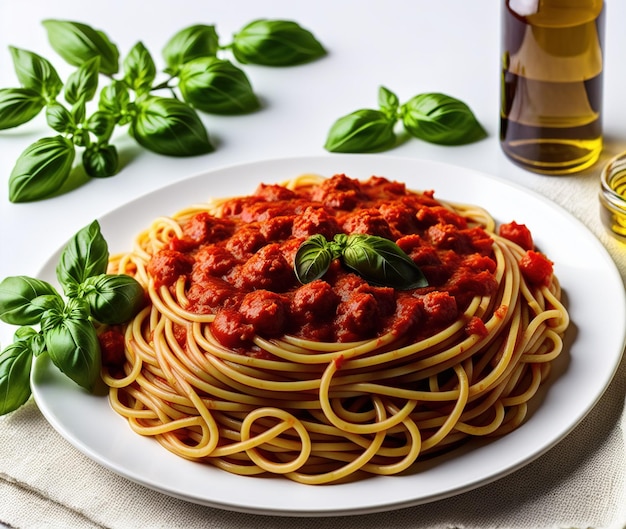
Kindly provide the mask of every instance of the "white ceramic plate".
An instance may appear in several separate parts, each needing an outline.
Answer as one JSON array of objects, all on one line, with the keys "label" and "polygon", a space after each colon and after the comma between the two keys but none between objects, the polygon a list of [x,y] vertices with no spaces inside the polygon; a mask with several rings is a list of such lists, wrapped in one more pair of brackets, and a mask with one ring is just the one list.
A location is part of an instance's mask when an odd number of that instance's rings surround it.
[{"label": "white ceramic plate", "polygon": [[[260,182],[276,183],[309,171],[328,176],[341,172],[361,180],[374,174],[405,182],[412,189],[434,189],[438,198],[477,204],[487,208],[499,222],[524,222],[533,232],[536,244],[554,261],[572,319],[568,349],[556,365],[553,377],[541,393],[541,401],[525,424],[511,434],[486,444],[471,445],[422,465],[410,475],[370,478],[354,483],[314,487],[299,484],[280,478],[241,477],[173,456],[153,440],[134,434],[123,420],[110,409],[106,398],[87,394],[65,379],[44,357],[37,360],[33,374],[33,391],[37,404],[49,422],[66,439],[93,460],[131,480],[164,493],[193,502],[236,511],[282,515],[315,516],[363,513],[387,510],[442,499],[491,482],[527,464],[565,437],[595,405],[613,376],[623,351],[626,308],[624,288],[616,267],[597,239],[578,221],[551,202],[524,189],[474,171],[433,162],[376,155],[366,156],[335,155],[319,157],[282,159],[223,168],[187,179],[133,201],[99,219],[112,253],[130,248],[134,235],[160,215],[168,215],[203,199],[252,193]],[[53,281],[58,255],[53,256],[44,267],[40,276]]]}]

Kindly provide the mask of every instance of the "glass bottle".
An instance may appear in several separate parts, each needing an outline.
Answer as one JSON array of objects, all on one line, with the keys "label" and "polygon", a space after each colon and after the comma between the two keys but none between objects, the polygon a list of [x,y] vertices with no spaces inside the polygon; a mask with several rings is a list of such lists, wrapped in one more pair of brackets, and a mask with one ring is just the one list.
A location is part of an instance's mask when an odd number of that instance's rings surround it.
[{"label": "glass bottle", "polygon": [[604,2],[600,0],[504,0],[502,19],[502,47],[500,140],[503,151],[515,163],[534,172],[549,174],[568,174],[583,170],[596,162],[602,150],[602,89],[604,22]]}]

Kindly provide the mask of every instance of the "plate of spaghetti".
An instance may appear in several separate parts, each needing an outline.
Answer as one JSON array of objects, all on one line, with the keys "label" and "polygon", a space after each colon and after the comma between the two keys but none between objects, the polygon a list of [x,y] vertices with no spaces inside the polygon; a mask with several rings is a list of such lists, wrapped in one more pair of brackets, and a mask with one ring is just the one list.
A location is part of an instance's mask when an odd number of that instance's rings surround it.
[{"label": "plate of spaghetti", "polygon": [[[110,248],[110,272],[130,274],[146,288],[146,306],[126,325],[99,328],[103,360],[103,395],[89,395],[63,377],[43,355],[37,358],[32,378],[34,398],[48,421],[77,448],[98,463],[139,484],[188,501],[236,511],[297,516],[317,516],[374,512],[434,501],[489,483],[527,464],[562,440],[596,404],[614,375],[623,351],[626,305],[621,278],[605,249],[582,224],[546,199],[507,182],[463,168],[425,161],[381,156],[338,156],[263,161],[223,168],[182,180],[119,208],[98,220]],[[43,267],[41,278],[53,278],[57,255]]]}]

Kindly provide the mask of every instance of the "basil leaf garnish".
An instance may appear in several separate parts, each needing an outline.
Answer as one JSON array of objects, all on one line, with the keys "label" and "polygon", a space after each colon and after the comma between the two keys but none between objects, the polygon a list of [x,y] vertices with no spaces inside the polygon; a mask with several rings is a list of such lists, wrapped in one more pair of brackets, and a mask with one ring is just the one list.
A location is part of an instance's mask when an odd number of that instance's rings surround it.
[{"label": "basil leaf garnish", "polygon": [[45,99],[35,90],[28,88],[8,88],[6,89],[0,89],[0,130],[16,127],[29,121],[39,114],[44,107],[45,103]]},{"label": "basil leaf garnish", "polygon": [[176,99],[153,96],[149,96],[137,103],[137,113],[131,120],[130,132],[137,142],[145,148],[160,154],[175,156],[190,156],[208,153],[213,151],[213,147],[210,141],[204,125],[194,110],[187,104]]},{"label": "basil leaf garnish", "polygon": [[56,193],[69,176],[75,156],[75,147],[71,141],[61,136],[42,138],[25,149],[18,159],[9,177],[9,201],[14,202],[26,202],[49,197]]},{"label": "basil leaf garnish", "polygon": [[294,270],[297,278],[301,283],[305,284],[322,277],[327,271],[334,257],[328,242],[322,235],[317,234],[310,237],[300,245],[296,254]]},{"label": "basil leaf garnish", "polygon": [[108,265],[109,252],[107,243],[101,233],[99,223],[95,221],[77,232],[68,242],[62,251],[56,270],[57,278],[68,296],[75,295],[79,285],[92,276],[105,273]]},{"label": "basil leaf garnish", "polygon": [[45,303],[33,303],[37,298],[50,295],[58,297],[55,289],[47,282],[37,279],[24,276],[12,276],[4,279],[0,284],[0,321],[14,325],[29,325],[38,323],[42,313],[53,305],[49,302]]},{"label": "basil leaf garnish", "polygon": [[355,234],[349,236],[342,255],[344,264],[369,282],[402,290],[419,288],[427,286],[427,282],[422,272],[407,254],[400,249],[393,241],[385,238],[371,235]]},{"label": "basil leaf garnish", "polygon": [[367,281],[378,285],[391,287],[402,290],[419,288],[427,286],[427,280],[419,268],[406,253],[401,250],[393,241],[377,236],[361,234],[337,234],[330,243],[322,235],[316,234],[302,243],[297,252],[295,258],[294,271],[299,281],[304,284],[322,277],[327,271],[333,259],[340,258],[345,266],[361,276]]},{"label": "basil leaf garnish", "polygon": [[153,59],[150,53],[142,43],[138,42],[130,51],[123,61],[124,80],[127,85],[139,95],[149,91],[156,76],[156,67]]},{"label": "basil leaf garnish", "polygon": [[289,66],[304,63],[320,58],[326,54],[326,50],[310,31],[305,29],[295,22],[287,20],[275,20],[259,19],[248,24],[235,34],[231,46],[235,58],[242,63],[250,63],[268,66]]},{"label": "basil leaf garnish", "polygon": [[249,112],[259,108],[259,102],[245,73],[229,61],[219,59],[215,57],[206,57],[189,61],[181,66],[179,74],[179,87],[184,100],[196,108],[207,113],[226,114],[236,114]]},{"label": "basil leaf garnish", "polygon": [[192,60],[205,57],[212,57],[216,56],[219,48],[219,40],[214,26],[206,25],[193,25],[178,32],[168,41],[162,51],[163,57],[167,66],[165,72],[173,75],[177,75],[182,65]]},{"label": "basil leaf garnish", "polygon": [[47,100],[53,100],[62,90],[63,84],[56,70],[48,60],[32,52],[11,46],[9,48],[12,58],[15,72],[22,87],[33,90],[38,93]]},{"label": "basil leaf garnish", "polygon": [[110,138],[115,127],[115,118],[113,114],[107,111],[101,110],[95,112],[89,117],[85,126],[87,130],[95,135],[100,142],[106,143]]},{"label": "basil leaf garnish", "polygon": [[100,58],[99,68],[101,73],[109,75],[117,74],[119,67],[119,52],[117,46],[111,42],[107,35],[101,31],[96,30],[88,25],[78,22],[48,19],[42,22],[48,34],[48,38],[51,46],[66,62],[77,67],[97,56]]},{"label": "basil leaf garnish", "polygon": [[76,126],[74,118],[69,110],[67,110],[62,104],[54,102],[46,106],[46,120],[48,125],[54,130],[61,133],[71,132]]},{"label": "basil leaf garnish", "polygon": [[0,354],[0,394],[2,397],[0,400],[0,415],[9,413],[17,409],[29,400],[31,394],[30,383],[30,376],[32,365],[32,358],[33,354],[28,340],[24,339],[15,341],[4,349]]},{"label": "basil leaf garnish", "polygon": [[99,71],[100,57],[96,56],[82,64],[78,69],[69,76],[65,84],[64,93],[66,101],[72,104],[76,103],[82,98],[83,101],[91,101],[94,97],[97,90],[99,78],[98,79]]},{"label": "basil leaf garnish", "polygon": [[140,309],[144,302],[144,289],[133,277],[126,275],[104,274],[88,278],[81,286],[84,298],[88,303],[93,317],[98,321],[105,324],[119,324],[129,320]]},{"label": "basil leaf garnish", "polygon": [[83,167],[88,175],[95,178],[106,178],[115,175],[119,169],[119,158],[117,150],[114,145],[104,144],[93,144],[86,148],[82,156]]},{"label": "basil leaf garnish", "polygon": [[378,152],[391,148],[396,143],[396,137],[394,131],[395,120],[391,120],[383,111],[371,109],[361,109],[340,118],[332,125],[325,143],[324,148],[331,152],[355,153]]},{"label": "basil leaf garnish", "polygon": [[382,112],[388,117],[390,121],[396,122],[398,118],[399,100],[396,94],[382,85],[379,89],[378,98],[378,104]]},{"label": "basil leaf garnish", "polygon": [[99,110],[109,113],[113,117],[115,122],[119,122],[120,126],[126,124],[132,119],[132,114],[131,110],[134,109],[134,105],[131,101],[129,90],[123,82],[115,80],[110,84],[101,89],[98,105]]},{"label": "basil leaf garnish", "polygon": [[453,97],[438,93],[427,93],[417,95],[401,106],[401,119],[406,130],[415,137],[433,143],[448,145],[458,145],[478,141],[486,136],[486,132],[467,105],[463,102]]},{"label": "basil leaf garnish", "polygon": [[89,309],[87,303],[83,300],[71,298],[62,314],[55,311],[49,311],[44,314],[41,324],[47,351],[53,363],[67,376],[79,385],[88,390],[92,390],[99,375],[101,363],[101,353],[98,338],[94,327],[89,318]]}]

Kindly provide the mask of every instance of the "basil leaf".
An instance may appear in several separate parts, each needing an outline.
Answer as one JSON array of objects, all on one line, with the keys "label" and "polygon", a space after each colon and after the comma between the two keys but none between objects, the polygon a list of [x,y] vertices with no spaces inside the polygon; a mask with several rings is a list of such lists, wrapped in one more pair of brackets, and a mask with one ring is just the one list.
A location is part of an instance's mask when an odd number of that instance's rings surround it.
[{"label": "basil leaf", "polygon": [[30,380],[30,376],[32,364],[32,353],[28,341],[22,340],[9,345],[0,354],[0,416],[14,411],[27,402],[31,395]]},{"label": "basil leaf", "polygon": [[210,113],[225,114],[233,114],[249,112],[259,108],[259,102],[245,73],[230,62],[213,57],[207,57],[191,60],[180,67],[179,78],[179,86],[184,100],[199,110]]},{"label": "basil leaf", "polygon": [[0,130],[16,127],[29,121],[39,114],[44,107],[45,103],[45,99],[35,90],[27,88],[8,88],[6,89],[0,89]]},{"label": "basil leaf", "polygon": [[47,100],[51,100],[55,99],[62,89],[63,84],[56,70],[48,60],[32,52],[14,47],[8,47],[11,53],[15,71],[21,86],[35,91]]},{"label": "basil leaf", "polygon": [[117,150],[114,145],[104,144],[93,144],[86,148],[82,156],[83,167],[89,176],[97,178],[105,178],[117,174],[119,167],[119,158]]},{"label": "basil leaf", "polygon": [[486,132],[467,105],[458,99],[439,93],[428,93],[415,96],[401,107],[401,119],[406,130],[416,138],[433,143],[445,145],[458,145],[477,141],[487,136]]},{"label": "basil leaf", "polygon": [[107,111],[102,110],[98,110],[89,117],[85,126],[87,130],[95,135],[100,142],[106,143],[110,138],[115,127],[115,118],[113,114]]},{"label": "basil leaf", "polygon": [[396,137],[394,131],[395,121],[391,120],[383,111],[370,109],[361,109],[340,118],[331,126],[324,148],[331,152],[356,153],[377,152],[389,149],[396,143]]},{"label": "basil leaf", "polygon": [[130,132],[137,142],[145,148],[156,153],[173,156],[188,156],[204,154],[213,151],[213,147],[209,140],[205,127],[196,113],[189,105],[176,99],[153,96],[149,96],[136,103],[138,111],[131,121]]},{"label": "basil leaf", "polygon": [[91,101],[96,94],[99,80],[99,73],[100,57],[96,56],[80,65],[80,67],[68,77],[65,85],[64,92],[66,101],[73,104],[82,99],[84,101]]},{"label": "basil leaf", "polygon": [[79,385],[88,390],[92,390],[99,376],[101,361],[101,350],[95,329],[89,318],[89,310],[85,300],[70,299],[65,311],[61,317],[57,314],[52,313],[42,323],[42,330],[47,351],[52,361],[62,372]]},{"label": "basil leaf", "polygon": [[150,91],[153,82],[156,76],[156,67],[153,59],[150,53],[142,43],[138,42],[130,51],[123,61],[124,80],[129,87],[139,94],[146,93]]},{"label": "basil leaf", "polygon": [[44,281],[26,276],[12,276],[4,279],[0,284],[0,320],[6,323],[14,325],[29,325],[39,323],[42,313],[54,304],[50,302],[44,303],[33,303],[37,298],[49,295],[61,299],[52,285]]},{"label": "basil leaf", "polygon": [[122,323],[131,319],[143,305],[145,300],[145,293],[143,288],[133,277],[126,275],[103,274],[103,275],[88,278],[81,286],[84,292],[84,299],[88,302],[92,317],[101,323],[114,325]]},{"label": "basil leaf", "polygon": [[75,147],[71,141],[61,136],[43,138],[30,145],[19,157],[9,177],[9,200],[14,203],[31,201],[51,197],[67,179],[70,173],[75,156]]},{"label": "basil leaf", "polygon": [[99,72],[108,75],[113,75],[119,71],[119,52],[116,46],[110,40],[107,35],[85,24],[71,21],[55,20],[49,19],[42,22],[47,32],[50,45],[65,61],[74,66],[79,66],[95,57],[100,57]]},{"label": "basil leaf", "polygon": [[382,85],[379,89],[378,98],[378,103],[381,111],[391,120],[395,123],[398,118],[399,100],[396,94],[384,87]]},{"label": "basil leaf", "polygon": [[219,48],[219,40],[214,26],[204,25],[193,25],[178,32],[168,41],[162,51],[162,54],[166,64],[165,72],[173,75],[177,75],[182,65],[192,60],[199,58],[216,56]]},{"label": "basil leaf", "polygon": [[329,244],[322,235],[317,234],[310,237],[300,245],[295,257],[295,264],[294,269],[297,279],[303,284],[309,283],[323,276],[327,271],[333,259],[333,252],[329,249]]},{"label": "basil leaf", "polygon": [[59,103],[54,102],[46,106],[46,120],[48,125],[57,132],[64,133],[72,131],[76,125],[73,117],[69,110]]},{"label": "basil leaf", "polygon": [[423,274],[411,258],[402,251],[393,241],[378,236],[359,234],[348,235],[347,243],[342,255],[344,264],[355,271],[366,280],[373,283],[398,289],[412,289],[427,286],[427,282]]},{"label": "basil leaf", "polygon": [[105,273],[108,265],[109,252],[107,243],[101,233],[98,221],[93,221],[92,223],[78,231],[68,242],[62,252],[56,268],[57,279],[63,287],[67,296],[74,296],[79,285],[84,282],[87,278]]},{"label": "basil leaf", "polygon": [[[26,344],[30,350],[33,356],[38,356],[44,352],[45,352],[45,342],[42,334],[31,327],[23,326],[17,329],[14,336],[14,343],[21,342]],[[60,305],[62,308],[62,301],[59,296]]]},{"label": "basil leaf", "polygon": [[116,121],[123,125],[130,121],[132,117],[130,110],[134,107],[130,100],[130,95],[128,89],[124,83],[120,81],[114,80],[111,84],[102,88],[98,105],[99,109],[107,112],[113,116]]},{"label": "basil leaf", "polygon": [[326,50],[310,31],[303,28],[295,22],[286,20],[274,20],[260,19],[250,23],[235,34],[231,46],[235,58],[242,63],[250,63],[269,66],[287,66],[299,64],[314,60],[326,54]]}]

